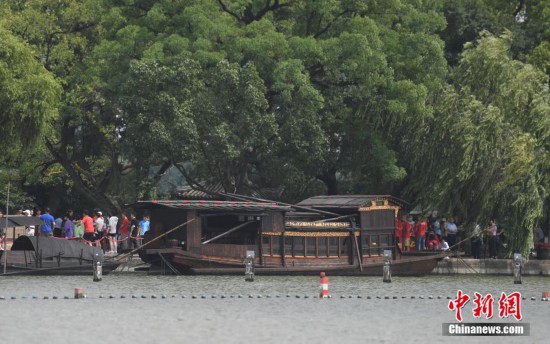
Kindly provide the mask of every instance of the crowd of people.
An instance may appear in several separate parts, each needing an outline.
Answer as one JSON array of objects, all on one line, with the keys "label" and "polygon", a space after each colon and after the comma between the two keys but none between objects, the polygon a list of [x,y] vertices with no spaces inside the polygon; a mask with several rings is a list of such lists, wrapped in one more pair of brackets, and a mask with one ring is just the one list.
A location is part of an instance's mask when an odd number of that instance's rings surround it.
[{"label": "crowd of people", "polygon": [[[396,230],[395,234],[398,244],[402,251],[411,251],[409,250],[423,251],[427,250],[431,251],[440,250],[444,251],[457,248],[458,245],[464,241],[459,236],[460,227],[456,225],[454,217],[446,218],[438,218],[435,216],[424,216],[416,217],[404,215],[396,221]],[[498,228],[496,222],[493,218],[489,223],[486,229],[483,230],[480,225],[475,224],[473,231],[469,234],[468,238],[471,244],[471,254],[473,259],[480,259],[482,242],[486,236],[490,257],[496,259],[498,255],[499,241],[499,236],[503,233]]]},{"label": "crowd of people", "polygon": [[[139,247],[143,237],[150,227],[149,215],[145,214],[142,220],[138,220],[135,212],[122,213],[120,218],[115,214],[109,214],[98,209],[90,212],[85,209],[79,217],[70,209],[62,216],[53,217],[49,208],[43,209],[35,208],[31,210],[18,210],[16,215],[34,216],[39,218],[43,221],[43,225],[26,227],[26,236],[50,236],[68,239],[79,239],[103,249],[106,254],[113,254]],[[397,244],[401,251],[434,251],[439,250],[443,251],[454,249],[462,242],[459,236],[459,229],[453,217],[448,218],[438,218],[434,216],[422,216],[416,217],[404,215],[397,219],[395,234]],[[494,259],[498,258],[499,238],[502,232],[493,218],[484,230],[479,224],[475,224],[468,236],[472,258],[481,259],[481,248],[483,243],[487,244],[489,257]],[[544,235],[540,227],[534,234],[539,242],[543,241]],[[3,215],[0,210],[0,219]]]},{"label": "crowd of people", "polygon": [[433,217],[419,217],[415,218],[411,216],[404,215],[396,221],[396,230],[395,235],[402,251],[409,251],[413,250],[420,251],[448,250],[456,244],[458,228],[453,218],[446,219],[444,218],[440,219]]},{"label": "crowd of people", "polygon": [[16,215],[33,216],[38,217],[42,220],[43,224],[39,226],[30,226],[26,227],[26,236],[50,236],[62,239],[70,239],[81,240],[102,249],[107,254],[115,254],[123,251],[130,250],[139,246],[143,237],[150,227],[150,222],[149,217],[146,213],[141,220],[138,220],[135,212],[126,213],[122,213],[119,220],[118,214],[104,212],[98,209],[92,211],[84,210],[81,215],[76,215],[73,210],[69,209],[62,215],[55,216],[51,214],[50,208],[45,208],[42,210],[37,207],[32,210],[19,210]]}]

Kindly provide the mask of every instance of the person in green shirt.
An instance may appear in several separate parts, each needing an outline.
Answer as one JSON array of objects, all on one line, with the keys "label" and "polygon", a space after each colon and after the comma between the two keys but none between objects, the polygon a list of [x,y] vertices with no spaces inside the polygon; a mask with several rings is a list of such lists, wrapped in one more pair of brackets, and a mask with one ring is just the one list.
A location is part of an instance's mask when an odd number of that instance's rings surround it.
[{"label": "person in green shirt", "polygon": [[77,238],[82,238],[84,234],[84,226],[80,220],[75,220],[74,223],[74,237]]}]

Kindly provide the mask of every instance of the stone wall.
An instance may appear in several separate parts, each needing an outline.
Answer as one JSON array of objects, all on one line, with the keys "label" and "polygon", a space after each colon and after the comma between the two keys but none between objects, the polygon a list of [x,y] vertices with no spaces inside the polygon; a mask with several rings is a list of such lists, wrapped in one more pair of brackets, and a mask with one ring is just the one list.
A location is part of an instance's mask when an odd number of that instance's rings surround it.
[{"label": "stone wall", "polygon": [[[448,259],[444,259],[438,263],[432,274],[443,274],[447,275],[456,274],[475,274],[479,273],[483,274],[502,275],[513,275],[513,261],[510,259],[464,259],[450,258]],[[550,276],[550,260],[531,260],[524,263],[522,270],[522,275],[541,275]]]}]

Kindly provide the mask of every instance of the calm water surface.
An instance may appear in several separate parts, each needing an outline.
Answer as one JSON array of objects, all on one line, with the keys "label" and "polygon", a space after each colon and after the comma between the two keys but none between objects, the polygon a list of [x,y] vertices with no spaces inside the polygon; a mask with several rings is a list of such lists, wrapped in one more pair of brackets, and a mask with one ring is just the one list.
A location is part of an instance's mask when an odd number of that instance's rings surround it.
[{"label": "calm water surface", "polygon": [[[550,302],[540,302],[542,291],[550,291],[550,277],[524,277],[521,285],[513,285],[513,277],[491,276],[430,276],[415,278],[394,278],[392,283],[383,283],[381,277],[330,277],[329,289],[333,298],[326,301],[313,298],[319,291],[319,282],[317,277],[257,277],[253,283],[244,282],[244,276],[149,276],[138,274],[112,274],[104,277],[102,282],[92,282],[92,276],[48,277],[0,277],[0,295],[7,299],[0,301],[0,343],[274,343],[395,343],[550,343]],[[447,296],[455,297],[458,288],[472,296],[474,292],[492,293],[495,300],[495,317],[490,320],[472,318],[472,301],[463,308],[464,322],[515,322],[514,318],[501,320],[498,316],[498,298],[501,292],[519,291],[526,299],[521,304],[523,323],[530,323],[531,333],[530,337],[442,337],[442,322],[455,322],[454,313],[447,309]],[[72,300],[75,286],[83,288],[88,298],[83,300]]]}]

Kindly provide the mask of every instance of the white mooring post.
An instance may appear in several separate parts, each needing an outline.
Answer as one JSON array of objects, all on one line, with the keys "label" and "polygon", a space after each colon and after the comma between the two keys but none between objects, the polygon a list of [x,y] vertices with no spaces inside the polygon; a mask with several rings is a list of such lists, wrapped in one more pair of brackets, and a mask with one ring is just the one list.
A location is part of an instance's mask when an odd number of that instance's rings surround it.
[{"label": "white mooring post", "polygon": [[523,261],[522,256],[521,254],[515,253],[513,256],[513,262],[514,266],[513,268],[514,280],[514,284],[522,284],[521,275],[522,265]]},{"label": "white mooring post", "polygon": [[383,282],[387,283],[391,283],[391,268],[392,251],[390,250],[384,250],[384,257],[383,276]]},{"label": "white mooring post", "polygon": [[254,266],[255,252],[253,251],[246,251],[246,257],[244,262],[245,266],[245,281],[250,282],[254,281]]},{"label": "white mooring post", "polygon": [[102,265],[99,254],[97,252],[94,256],[93,265],[93,281],[96,282],[101,281],[102,279]]}]

